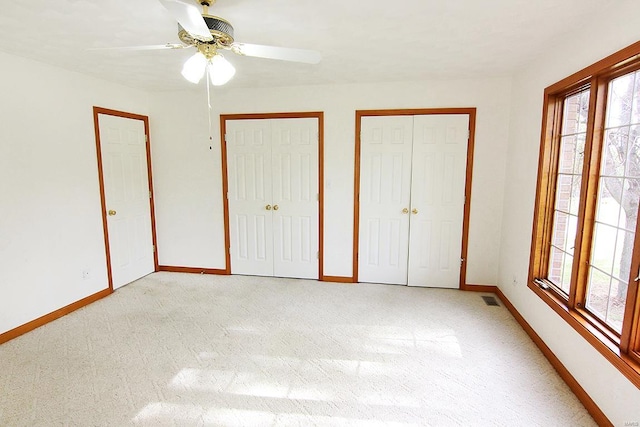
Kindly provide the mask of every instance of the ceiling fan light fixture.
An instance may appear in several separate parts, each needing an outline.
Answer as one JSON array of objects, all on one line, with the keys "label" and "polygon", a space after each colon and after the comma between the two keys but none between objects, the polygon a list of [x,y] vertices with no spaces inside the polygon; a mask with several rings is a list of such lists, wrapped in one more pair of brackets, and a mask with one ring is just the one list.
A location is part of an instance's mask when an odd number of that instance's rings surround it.
[{"label": "ceiling fan light fixture", "polygon": [[197,52],[184,63],[181,73],[185,79],[192,83],[197,84],[201,80],[205,73],[207,66],[207,59],[201,52]]},{"label": "ceiling fan light fixture", "polygon": [[[185,62],[182,69],[182,76],[190,82],[196,84],[200,82],[206,72],[211,85],[220,86],[226,84],[234,77],[236,70],[218,51],[223,50],[230,51],[235,54],[251,57],[271,59],[311,64],[316,64],[320,62],[322,57],[319,52],[305,49],[296,49],[273,46],[259,45],[235,42],[234,35],[234,29],[231,23],[222,18],[208,14],[210,8],[217,0],[158,0],[175,19],[178,24],[178,34],[181,44],[169,43],[159,46],[141,46],[145,49],[154,49],[158,48],[179,49],[190,47],[194,47],[199,51]],[[202,6],[202,13],[192,3],[196,2]]]},{"label": "ceiling fan light fixture", "polygon": [[225,84],[232,79],[236,72],[235,67],[227,60],[220,54],[217,54],[210,59],[208,66],[208,72],[211,83],[215,86],[220,86]]}]

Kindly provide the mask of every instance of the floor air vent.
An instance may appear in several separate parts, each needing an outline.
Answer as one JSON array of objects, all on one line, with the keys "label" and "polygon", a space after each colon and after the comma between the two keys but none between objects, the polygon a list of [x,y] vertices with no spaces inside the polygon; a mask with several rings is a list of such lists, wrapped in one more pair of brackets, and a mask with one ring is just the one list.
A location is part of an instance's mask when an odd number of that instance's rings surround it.
[{"label": "floor air vent", "polygon": [[487,306],[499,306],[499,304],[494,296],[482,296],[482,298]]}]

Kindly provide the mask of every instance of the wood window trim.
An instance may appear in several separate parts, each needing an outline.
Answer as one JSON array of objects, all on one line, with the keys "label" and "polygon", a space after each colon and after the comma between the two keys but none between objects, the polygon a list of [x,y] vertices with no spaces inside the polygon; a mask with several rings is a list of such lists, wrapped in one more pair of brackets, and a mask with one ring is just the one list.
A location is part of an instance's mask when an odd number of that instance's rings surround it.
[{"label": "wood window trim", "polygon": [[222,192],[225,247],[225,269],[215,270],[215,274],[231,275],[230,231],[229,204],[227,196],[228,191],[228,175],[227,152],[225,136],[227,127],[226,122],[232,120],[282,119],[303,118],[314,118],[318,120],[318,218],[319,229],[318,239],[318,281],[336,281],[336,277],[324,275],[324,157],[324,112],[320,111],[310,112],[290,112],[268,113],[254,113],[220,114],[222,177]]},{"label": "wood window trim", "polygon": [[[550,206],[554,206],[557,161],[553,160],[559,145],[554,140],[557,136],[558,114],[562,114],[561,108],[565,97],[586,87],[590,87],[589,120],[587,143],[592,145],[592,150],[585,150],[583,177],[586,183],[581,190],[582,203],[579,213],[579,224],[585,224],[585,228],[577,234],[576,249],[582,253],[590,249],[595,211],[596,197],[587,197],[587,193],[597,188],[600,168],[601,144],[590,141],[602,141],[604,131],[605,109],[609,80],[640,68],[640,45],[639,41],[546,88],[544,94],[542,125],[530,260],[528,287],[548,305],[628,379],[640,389],[640,296],[637,282],[629,282],[629,294],[632,298],[627,298],[623,329],[620,336],[602,327],[602,323],[580,306],[579,301],[583,301],[585,286],[577,286],[584,278],[586,269],[574,265],[571,276],[571,288],[568,298],[553,288],[542,286],[544,282],[537,279],[548,265],[549,255],[545,253],[544,244],[551,229],[548,224]],[[635,251],[631,263],[631,271],[637,271],[640,264],[640,251]],[[640,221],[637,222],[636,235],[640,232]],[[586,259],[579,255],[578,259]]]},{"label": "wood window trim", "polygon": [[637,387],[640,388],[640,363],[633,359],[635,355],[625,354],[598,329],[593,327],[581,314],[573,310],[569,310],[566,305],[553,293],[542,289],[530,282],[528,286],[535,293],[601,354],[628,379]]}]

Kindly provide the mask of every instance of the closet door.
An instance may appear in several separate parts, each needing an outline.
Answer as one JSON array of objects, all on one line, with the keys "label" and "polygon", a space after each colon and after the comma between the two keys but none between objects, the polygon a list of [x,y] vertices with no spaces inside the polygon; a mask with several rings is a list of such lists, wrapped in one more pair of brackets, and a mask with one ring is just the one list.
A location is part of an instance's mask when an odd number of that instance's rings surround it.
[{"label": "closet door", "polygon": [[362,117],[361,127],[360,192],[359,196],[360,204],[358,281],[406,285],[407,278],[409,238],[411,166],[413,131],[413,116],[387,116],[385,117]]},{"label": "closet door", "polygon": [[422,115],[414,117],[413,148],[413,160],[411,186],[411,213],[408,280],[408,285],[435,287],[458,288],[460,281],[461,253],[464,213],[467,152],[469,133],[469,115]]},{"label": "closet door", "polygon": [[307,278],[318,279],[319,218],[318,187],[318,120],[313,118],[270,119],[272,126],[272,157],[273,185],[273,227],[274,275],[280,277]]},{"label": "closet door", "polygon": [[273,201],[272,192],[271,125],[268,120],[232,120],[227,122],[226,135],[228,170],[228,185],[229,219],[231,242],[230,250],[232,270],[234,274],[273,276],[273,244],[272,209]]},{"label": "closet door", "polygon": [[226,142],[227,152],[231,271],[235,274],[318,279],[319,218],[318,186],[319,182],[318,155],[318,118],[288,118],[284,119],[255,119],[227,120],[226,125]]}]

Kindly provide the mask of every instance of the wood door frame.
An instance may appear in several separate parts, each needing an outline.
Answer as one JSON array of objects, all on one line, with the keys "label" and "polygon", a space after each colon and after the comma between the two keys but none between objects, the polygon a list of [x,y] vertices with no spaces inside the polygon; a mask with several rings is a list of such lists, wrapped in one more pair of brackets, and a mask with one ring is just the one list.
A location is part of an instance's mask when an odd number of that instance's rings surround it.
[{"label": "wood door frame", "polygon": [[221,146],[222,168],[222,192],[224,220],[225,250],[225,267],[224,274],[231,275],[230,234],[229,206],[228,197],[228,172],[226,138],[226,121],[231,120],[285,119],[298,118],[316,118],[318,121],[318,222],[319,226],[318,243],[318,281],[324,281],[325,277],[323,273],[324,231],[324,118],[324,112],[318,111],[314,112],[292,112],[270,113],[224,114],[220,114]]},{"label": "wood door frame", "polygon": [[159,271],[155,216],[154,199],[151,158],[149,123],[148,116],[93,106],[93,112],[96,146],[98,175],[102,213],[103,231],[104,235],[106,260],[109,290],[113,293],[113,286],[112,269],[110,256],[111,254],[109,242],[109,236],[107,220],[107,211],[104,178],[104,172],[102,160],[101,142],[99,124],[99,114],[107,115],[136,120],[143,121],[146,140],[145,147],[146,153],[148,182],[150,198],[149,197],[150,208],[152,243],[154,248],[153,252],[154,264],[154,271]]},{"label": "wood door frame", "polygon": [[462,262],[460,270],[460,276],[459,289],[463,289],[466,285],[466,276],[469,226],[474,149],[476,118],[476,108],[471,106],[466,108],[444,108],[422,109],[399,109],[377,110],[356,110],[355,117],[355,155],[354,178],[354,206],[353,239],[353,268],[352,272],[353,282],[358,283],[358,263],[359,243],[360,201],[359,199],[360,187],[361,147],[361,126],[363,117],[434,115],[469,115],[469,136],[467,148],[466,176],[465,181],[465,201],[463,219],[462,242],[461,256]]}]

